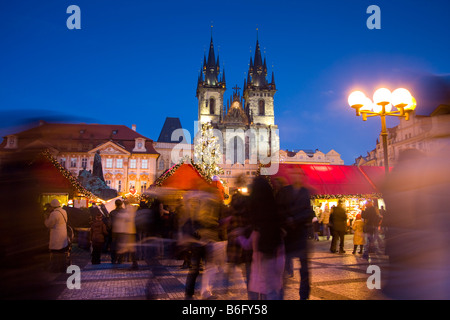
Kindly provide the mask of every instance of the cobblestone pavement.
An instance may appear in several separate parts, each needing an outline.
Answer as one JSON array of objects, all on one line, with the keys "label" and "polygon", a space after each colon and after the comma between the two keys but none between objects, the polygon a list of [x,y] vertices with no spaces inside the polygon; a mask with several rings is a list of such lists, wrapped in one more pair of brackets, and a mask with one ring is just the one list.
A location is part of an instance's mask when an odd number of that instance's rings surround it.
[{"label": "cobblestone pavement", "polygon": [[[72,257],[72,263],[81,267],[81,289],[67,289],[67,280],[70,274],[61,274],[54,277],[53,284],[57,289],[55,299],[60,300],[127,300],[131,299],[136,300],[150,299],[155,300],[184,300],[184,292],[187,270],[181,268],[182,261],[167,258],[155,259],[151,265],[147,265],[143,260],[139,260],[139,270],[131,270],[131,262],[126,262],[120,265],[111,265],[109,255],[104,254],[100,265],[91,265],[89,251],[81,249],[75,247]],[[351,253],[353,248],[352,235],[347,235],[345,243],[346,253],[341,254],[329,252],[330,241],[322,238],[318,241],[310,240],[311,250],[310,259],[311,285],[311,300],[386,300],[378,289],[368,289],[367,281],[371,274],[366,273],[369,265],[376,265],[382,268],[387,265],[387,257],[383,255],[371,255],[369,261],[362,259],[361,255]],[[224,270],[219,271],[213,283],[213,298],[220,300],[247,300],[247,296],[244,276],[240,269],[236,269],[227,290],[224,284]],[[294,260],[294,277],[286,279],[285,300],[299,300],[298,292],[299,284],[299,262]],[[201,280],[201,273],[197,280],[194,299],[202,299],[199,292]]]}]

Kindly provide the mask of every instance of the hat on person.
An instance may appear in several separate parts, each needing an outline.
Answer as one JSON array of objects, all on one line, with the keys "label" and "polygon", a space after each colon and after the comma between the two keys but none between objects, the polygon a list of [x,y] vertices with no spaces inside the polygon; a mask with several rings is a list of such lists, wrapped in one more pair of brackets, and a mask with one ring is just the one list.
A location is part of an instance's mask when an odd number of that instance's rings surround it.
[{"label": "hat on person", "polygon": [[61,206],[60,202],[58,201],[60,200],[54,199],[53,199],[50,204],[51,206],[56,208]]},{"label": "hat on person", "polygon": [[361,215],[359,212],[357,215],[356,213],[355,219],[361,219]]}]

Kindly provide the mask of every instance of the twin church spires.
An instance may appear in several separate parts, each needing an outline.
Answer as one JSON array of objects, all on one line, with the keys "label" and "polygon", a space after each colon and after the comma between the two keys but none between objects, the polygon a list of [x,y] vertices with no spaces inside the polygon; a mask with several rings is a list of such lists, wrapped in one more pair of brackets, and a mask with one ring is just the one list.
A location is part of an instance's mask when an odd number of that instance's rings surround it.
[{"label": "twin church spires", "polygon": [[[272,70],[272,76],[270,84],[267,80],[267,69],[266,58],[262,59],[261,51],[258,38],[257,40],[254,60],[250,57],[249,69],[247,75],[247,79],[244,79],[244,90],[248,87],[271,88],[275,89],[274,74]],[[226,87],[225,74],[225,69],[220,75],[220,69],[219,56],[215,60],[215,54],[213,40],[211,35],[210,47],[209,49],[208,58],[204,57],[203,66],[198,78],[198,85],[213,87]]]},{"label": "twin church spires", "polygon": [[[246,115],[247,120],[244,121],[241,113],[240,121],[247,125],[254,123],[270,125],[274,125],[273,100],[273,96],[276,92],[276,88],[273,70],[270,83],[267,79],[268,74],[267,69],[266,58],[262,58],[259,42],[257,38],[254,59],[250,58],[249,67],[247,77],[244,81],[243,93],[242,98],[238,90],[241,88],[235,87],[232,96],[225,107],[223,99],[223,95],[226,89],[225,69],[221,72],[219,61],[219,57],[215,58],[213,39],[211,35],[208,57],[204,56],[202,69],[199,73],[197,87],[197,97],[199,101],[199,122],[223,123],[230,112],[231,107],[235,108],[240,107]],[[234,102],[238,101],[239,105]]]}]

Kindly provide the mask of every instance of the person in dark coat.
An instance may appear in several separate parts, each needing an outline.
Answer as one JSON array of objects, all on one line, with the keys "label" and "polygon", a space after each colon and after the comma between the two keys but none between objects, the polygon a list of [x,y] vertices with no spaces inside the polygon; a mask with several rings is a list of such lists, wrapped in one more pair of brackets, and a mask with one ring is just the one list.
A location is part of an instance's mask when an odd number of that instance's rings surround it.
[{"label": "person in dark coat", "polygon": [[363,258],[368,259],[370,252],[378,251],[375,245],[375,241],[377,240],[379,223],[380,223],[381,219],[374,205],[373,204],[372,200],[367,201],[365,210],[361,213],[361,217],[364,219],[364,231],[366,238],[366,245],[364,249]]},{"label": "person in dark coat", "polygon": [[115,229],[116,223],[116,219],[118,214],[125,210],[123,206],[123,201],[119,199],[117,199],[116,201],[115,199],[115,204],[116,208],[110,212],[111,232],[111,243],[110,248],[111,262],[112,264],[116,264],[118,260],[117,249],[118,234]]},{"label": "person in dark coat", "polygon": [[299,293],[301,301],[309,299],[310,287],[308,257],[309,250],[307,241],[308,239],[308,232],[312,222],[312,219],[315,215],[311,205],[310,197],[310,193],[305,174],[300,168],[292,168],[289,173],[291,180],[292,178],[294,183],[281,187],[277,194],[276,198],[279,211],[283,217],[283,227],[286,232],[285,240],[286,260],[285,268],[288,275],[293,275],[292,262],[293,258],[298,257],[301,265],[300,272],[300,284]]},{"label": "person in dark coat", "polygon": [[331,253],[335,253],[338,240],[339,240],[339,253],[345,253],[344,246],[344,240],[347,227],[347,215],[345,210],[343,207],[343,200],[339,200],[337,206],[333,208],[332,212],[330,215],[330,221],[333,226],[333,231],[331,244],[330,249]]},{"label": "person in dark coat", "polygon": [[105,223],[102,221],[103,215],[99,212],[97,214],[95,219],[91,225],[90,234],[90,238],[92,246],[91,263],[94,264],[101,264],[101,254],[106,237],[108,233]]}]

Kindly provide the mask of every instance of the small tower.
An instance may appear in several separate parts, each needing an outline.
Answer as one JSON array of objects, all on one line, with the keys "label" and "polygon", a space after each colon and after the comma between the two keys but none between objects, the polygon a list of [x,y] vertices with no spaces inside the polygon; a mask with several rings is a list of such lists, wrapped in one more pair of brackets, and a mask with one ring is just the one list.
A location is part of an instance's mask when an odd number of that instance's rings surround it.
[{"label": "small tower", "polygon": [[244,90],[243,94],[245,102],[245,111],[253,123],[269,126],[273,126],[275,124],[274,115],[274,95],[276,91],[274,76],[272,71],[272,78],[270,84],[267,80],[267,70],[266,59],[262,59],[260,47],[258,39],[257,38],[254,60],[250,57],[250,64],[246,82],[244,79]]},{"label": "small tower", "polygon": [[220,72],[219,57],[215,60],[215,55],[212,34],[208,56],[207,59],[205,55],[202,70],[199,75],[196,94],[198,101],[198,118],[200,123],[210,122],[217,125],[223,116],[223,96],[226,89],[225,78],[225,71],[221,75]]}]

